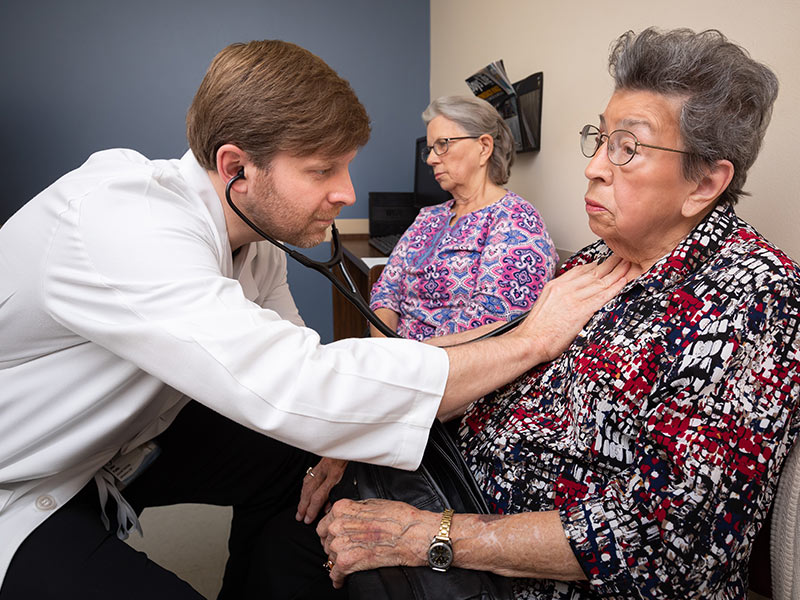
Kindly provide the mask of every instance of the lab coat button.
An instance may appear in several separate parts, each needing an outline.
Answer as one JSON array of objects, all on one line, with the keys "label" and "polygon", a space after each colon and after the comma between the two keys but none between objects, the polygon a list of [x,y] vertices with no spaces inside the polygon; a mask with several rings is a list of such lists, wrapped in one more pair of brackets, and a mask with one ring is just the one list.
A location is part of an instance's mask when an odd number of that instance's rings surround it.
[{"label": "lab coat button", "polygon": [[35,503],[36,507],[40,510],[50,510],[55,509],[57,505],[56,500],[52,496],[48,495],[42,495],[37,498]]}]

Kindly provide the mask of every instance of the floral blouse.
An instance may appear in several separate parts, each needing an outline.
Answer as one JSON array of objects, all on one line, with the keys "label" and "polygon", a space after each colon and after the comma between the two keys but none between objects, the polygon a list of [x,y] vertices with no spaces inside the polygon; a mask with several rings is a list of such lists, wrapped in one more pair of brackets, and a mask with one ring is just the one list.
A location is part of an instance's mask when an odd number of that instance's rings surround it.
[{"label": "floral blouse", "polygon": [[491,205],[463,216],[451,225],[453,200],[423,209],[395,247],[380,278],[372,288],[371,308],[386,308],[400,314],[397,333],[402,337],[420,340],[461,331],[499,320],[507,320],[530,309],[544,285],[553,275],[557,261],[557,253],[541,218],[531,204],[512,192],[507,192],[504,197]]},{"label": "floral blouse", "polygon": [[[569,349],[560,358],[533,369],[515,382],[474,404],[463,420],[460,429],[462,449],[493,510],[499,513],[558,509],[570,545],[589,582],[569,583],[530,579],[515,580],[517,597],[542,599],[623,598],[668,598],[741,599],[747,596],[747,566],[752,543],[765,518],[776,489],[780,468],[796,437],[800,420],[796,408],[800,395],[800,267],[736,216],[731,207],[717,207],[676,249],[628,286],[592,318]],[[610,255],[609,249],[599,241],[569,260],[565,268]]]}]

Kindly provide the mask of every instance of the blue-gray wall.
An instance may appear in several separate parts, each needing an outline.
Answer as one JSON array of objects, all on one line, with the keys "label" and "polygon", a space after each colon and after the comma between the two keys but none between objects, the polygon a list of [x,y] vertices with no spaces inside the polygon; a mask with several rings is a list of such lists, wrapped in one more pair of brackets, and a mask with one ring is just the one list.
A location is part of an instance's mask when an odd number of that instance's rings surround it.
[{"label": "blue-gray wall", "polygon": [[[341,213],[343,218],[366,218],[368,191],[408,191],[412,190],[414,139],[425,132],[419,117],[429,98],[429,1],[423,0],[232,0],[222,2],[203,0],[75,0],[5,0],[0,21],[0,174],[3,186],[0,196],[0,224],[15,210],[65,172],[80,165],[93,151],[113,147],[130,147],[152,158],[177,158],[187,149],[184,127],[186,110],[206,69],[216,52],[231,42],[275,38],[294,42],[316,53],[350,82],[372,118],[373,138],[354,160],[351,171],[359,202]],[[327,342],[332,339],[330,285],[319,275],[292,264],[289,279],[303,317]],[[313,257],[327,259],[327,243],[309,252]]]}]

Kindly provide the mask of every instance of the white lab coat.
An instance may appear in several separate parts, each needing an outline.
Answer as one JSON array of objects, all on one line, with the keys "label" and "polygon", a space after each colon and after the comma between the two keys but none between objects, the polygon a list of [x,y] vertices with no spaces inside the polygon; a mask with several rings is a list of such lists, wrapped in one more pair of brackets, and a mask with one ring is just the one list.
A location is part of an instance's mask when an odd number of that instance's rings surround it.
[{"label": "white lab coat", "polygon": [[80,490],[109,459],[146,441],[167,427],[188,398],[193,398],[241,424],[317,454],[409,468],[418,464],[447,379],[448,363],[444,350],[405,340],[346,340],[322,346],[316,333],[303,326],[286,284],[286,256],[265,241],[245,246],[233,261],[222,208],[208,176],[189,151],[181,160],[151,161],[130,150],[112,150],[94,154],[83,166],[58,180],[24,207],[0,229],[0,584],[17,547],[33,529]]}]

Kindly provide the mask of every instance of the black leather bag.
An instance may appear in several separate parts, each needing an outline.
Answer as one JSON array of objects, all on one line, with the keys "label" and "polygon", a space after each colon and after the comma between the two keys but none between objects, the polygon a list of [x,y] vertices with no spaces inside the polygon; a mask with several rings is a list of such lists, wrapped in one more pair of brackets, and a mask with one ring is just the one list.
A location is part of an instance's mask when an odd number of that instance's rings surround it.
[{"label": "black leather bag", "polygon": [[[331,493],[332,500],[344,498],[356,499],[381,498],[406,502],[418,508],[435,512],[451,507],[457,513],[489,514],[486,503],[459,451],[443,425],[435,420],[420,468],[413,472],[359,463],[350,463],[340,483]],[[347,577],[347,587],[350,600],[511,600],[513,596],[507,579],[489,572],[468,570],[453,567],[446,572],[436,572],[428,567],[398,567],[382,568],[354,573]]]}]

